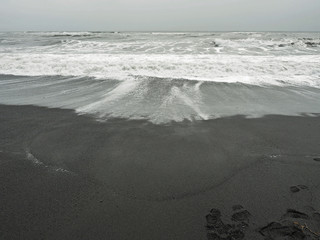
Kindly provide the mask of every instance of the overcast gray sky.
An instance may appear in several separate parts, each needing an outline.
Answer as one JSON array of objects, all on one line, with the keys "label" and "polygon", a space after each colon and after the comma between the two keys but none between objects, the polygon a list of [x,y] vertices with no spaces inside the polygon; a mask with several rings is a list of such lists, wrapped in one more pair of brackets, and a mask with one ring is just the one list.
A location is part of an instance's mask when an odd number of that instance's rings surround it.
[{"label": "overcast gray sky", "polygon": [[320,31],[320,0],[0,0],[0,31],[14,30],[46,30],[50,31],[61,30],[71,30],[75,31],[86,30],[105,30],[110,31],[115,30],[144,31],[186,31],[190,30],[205,31],[226,31],[230,30],[241,31],[255,31],[282,30],[293,31],[297,30],[308,31]]}]

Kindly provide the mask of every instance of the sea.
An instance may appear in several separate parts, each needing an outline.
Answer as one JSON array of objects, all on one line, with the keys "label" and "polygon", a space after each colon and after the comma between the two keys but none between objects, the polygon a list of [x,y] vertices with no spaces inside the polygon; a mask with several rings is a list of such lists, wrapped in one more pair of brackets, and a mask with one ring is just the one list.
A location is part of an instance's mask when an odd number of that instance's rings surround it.
[{"label": "sea", "polygon": [[320,114],[320,32],[315,32],[0,32],[0,104],[19,105],[33,105],[54,108],[72,109],[79,114],[88,114],[100,121],[107,121],[111,118],[144,119],[156,124],[168,124],[172,122],[208,120],[239,115],[249,118],[262,117],[269,115],[303,115],[312,116]]}]

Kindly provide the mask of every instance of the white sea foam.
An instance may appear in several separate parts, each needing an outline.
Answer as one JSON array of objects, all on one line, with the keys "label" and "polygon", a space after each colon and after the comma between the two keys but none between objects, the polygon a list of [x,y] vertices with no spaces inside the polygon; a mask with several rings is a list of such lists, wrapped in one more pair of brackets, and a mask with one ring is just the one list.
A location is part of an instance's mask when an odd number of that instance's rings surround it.
[{"label": "white sea foam", "polygon": [[48,169],[49,170],[53,171],[58,172],[64,173],[71,174],[73,175],[74,173],[60,167],[50,166],[46,165],[32,154],[30,150],[31,149],[26,149],[26,158],[34,164]]},{"label": "white sea foam", "polygon": [[126,80],[138,77],[153,77],[177,79],[183,79],[232,83],[237,82],[256,85],[300,85],[318,87],[320,86],[320,55],[271,56],[214,55],[168,55],[150,54],[146,55],[122,54],[67,54],[63,55],[57,54],[1,54],[0,56],[0,74],[8,74],[30,76],[52,75],[71,76],[86,76],[119,80]]},{"label": "white sea foam", "polygon": [[19,105],[29,104],[50,107],[73,109],[80,114],[91,114],[102,120],[106,120],[112,117],[135,119],[147,119],[155,123],[164,123],[172,121],[182,121],[186,119],[209,119],[240,114],[252,117],[258,117],[268,114],[274,114],[297,115],[303,113],[320,113],[320,88],[301,86],[279,86],[271,85],[267,87],[232,83],[223,83],[174,79],[152,78],[148,77],[132,79],[123,81],[101,80],[89,78],[52,76],[53,77],[28,77],[2,76],[0,91],[0,103]]},{"label": "white sea foam", "polygon": [[26,151],[26,155],[27,159],[31,161],[33,163],[37,165],[41,165],[44,166],[43,162],[42,162],[35,157],[30,151],[28,148]]}]

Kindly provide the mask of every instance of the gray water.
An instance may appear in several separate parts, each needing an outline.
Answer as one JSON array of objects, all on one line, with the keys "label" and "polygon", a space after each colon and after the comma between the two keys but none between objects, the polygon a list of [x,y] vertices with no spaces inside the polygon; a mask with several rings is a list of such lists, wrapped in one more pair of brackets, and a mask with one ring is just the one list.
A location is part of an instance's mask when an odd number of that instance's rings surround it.
[{"label": "gray water", "polygon": [[189,32],[167,33],[162,32],[146,33],[114,32],[2,32],[0,36],[0,104],[30,104],[51,107],[70,108],[81,114],[92,114],[103,121],[113,116],[134,119],[147,119],[155,123],[200,119],[210,119],[241,114],[250,117],[259,117],[269,114],[295,115],[320,113],[320,33],[256,32]]}]

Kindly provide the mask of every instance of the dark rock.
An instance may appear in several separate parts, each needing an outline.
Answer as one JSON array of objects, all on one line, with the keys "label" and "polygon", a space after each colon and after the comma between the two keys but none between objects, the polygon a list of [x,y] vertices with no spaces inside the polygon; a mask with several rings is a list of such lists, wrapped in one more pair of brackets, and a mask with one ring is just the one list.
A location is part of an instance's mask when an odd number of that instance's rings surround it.
[{"label": "dark rock", "polygon": [[283,215],[283,218],[294,218],[309,219],[309,216],[307,214],[297,211],[293,209],[288,209],[286,213],[286,214]]},{"label": "dark rock", "polygon": [[218,45],[215,41],[212,41],[211,44],[215,47],[219,47],[219,43]]},{"label": "dark rock", "polygon": [[216,209],[214,209],[214,208],[210,210],[210,214],[217,217],[218,218],[222,217],[221,216],[221,214],[220,210]]},{"label": "dark rock", "polygon": [[237,212],[232,215],[232,220],[235,221],[249,221],[249,217],[252,215],[246,210],[242,210],[244,211]]},{"label": "dark rock", "polygon": [[287,226],[288,225],[283,225],[277,222],[271,222],[271,223],[264,227],[259,230],[260,234],[267,237],[271,239],[281,237],[291,237],[293,239],[303,239],[305,238],[305,234],[302,231],[302,230],[293,225]]},{"label": "dark rock", "polygon": [[217,209],[212,209],[208,215],[206,217],[208,227],[209,226],[213,226],[217,225],[221,217],[221,212]]},{"label": "dark rock", "polygon": [[245,235],[243,231],[239,230],[233,230],[232,232],[231,230],[229,235],[231,238],[229,239],[239,240],[237,239],[241,240],[239,239],[244,239]]},{"label": "dark rock", "polygon": [[206,217],[207,225],[207,229],[213,229],[220,233],[224,232],[225,230],[225,224],[222,222],[221,217],[221,212],[217,209],[212,209],[208,215]]},{"label": "dark rock", "polygon": [[207,224],[208,226],[212,226],[216,225],[218,220],[220,220],[220,218],[218,218],[218,219],[210,214],[206,215]]},{"label": "dark rock", "polygon": [[309,42],[305,42],[306,45],[310,47],[315,47],[319,44],[318,43],[307,41]]},{"label": "dark rock", "polygon": [[[207,227],[207,238],[210,240],[240,240],[244,239],[245,235],[245,231],[248,226],[249,225],[243,222],[236,225],[234,224],[224,224],[221,219],[221,212],[217,209],[212,209],[208,215],[206,216],[207,224],[206,229]],[[242,210],[241,212],[238,212],[234,214],[234,218],[239,219],[246,219],[246,216],[250,213],[246,210]],[[237,205],[232,208],[238,210],[244,208],[240,205]]]},{"label": "dark rock", "polygon": [[294,193],[298,192],[301,190],[296,186],[291,186],[290,189],[291,192]]}]

